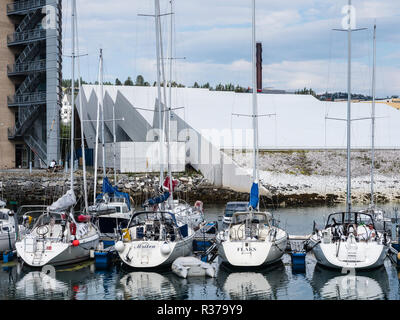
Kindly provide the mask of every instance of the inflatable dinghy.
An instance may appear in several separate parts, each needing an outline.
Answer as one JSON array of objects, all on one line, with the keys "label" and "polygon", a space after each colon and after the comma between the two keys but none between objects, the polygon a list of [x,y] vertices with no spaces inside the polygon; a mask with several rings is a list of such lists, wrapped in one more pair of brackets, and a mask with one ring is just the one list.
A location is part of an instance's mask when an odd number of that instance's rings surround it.
[{"label": "inflatable dinghy", "polygon": [[184,278],[191,277],[205,277],[203,276],[216,277],[216,266],[202,261],[195,257],[179,257],[173,262],[172,267],[172,271],[180,277]]}]

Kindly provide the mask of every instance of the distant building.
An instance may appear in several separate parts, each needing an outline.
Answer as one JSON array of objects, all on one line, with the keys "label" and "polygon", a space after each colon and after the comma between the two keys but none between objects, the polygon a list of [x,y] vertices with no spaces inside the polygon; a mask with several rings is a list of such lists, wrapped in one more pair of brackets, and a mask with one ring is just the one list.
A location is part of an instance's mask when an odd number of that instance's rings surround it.
[{"label": "distant building", "polygon": [[72,114],[71,97],[69,94],[65,93],[64,93],[62,101],[62,105],[60,113],[60,118],[63,124],[67,124],[70,123]]},{"label": "distant building", "polygon": [[0,116],[2,120],[0,128],[0,168],[27,167],[31,161],[38,167],[47,165],[49,159],[60,159],[59,116],[62,94],[61,88],[62,70],[62,49],[61,36],[62,16],[61,0],[0,0],[0,71]]}]

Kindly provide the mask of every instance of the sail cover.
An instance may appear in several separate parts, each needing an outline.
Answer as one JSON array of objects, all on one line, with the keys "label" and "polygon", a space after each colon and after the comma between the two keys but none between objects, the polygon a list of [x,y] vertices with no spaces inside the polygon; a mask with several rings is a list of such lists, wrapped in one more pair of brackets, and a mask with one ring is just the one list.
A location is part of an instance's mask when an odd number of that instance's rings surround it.
[{"label": "sail cover", "polygon": [[153,198],[149,199],[148,202],[149,205],[154,205],[165,202],[168,198],[169,198],[170,194],[169,192],[165,192],[163,195]]},{"label": "sail cover", "polygon": [[257,209],[259,200],[259,188],[258,183],[256,183],[254,182],[251,189],[250,195],[250,199],[249,206],[250,206],[254,209]]},{"label": "sail cover", "polygon": [[124,198],[127,204],[129,211],[130,209],[130,198],[128,193],[121,192],[119,191],[117,186],[112,186],[108,179],[108,177],[103,178],[102,193],[96,197],[98,198],[96,199],[101,199],[105,193],[106,194],[107,194],[111,196],[111,197],[120,198]]},{"label": "sail cover", "polygon": [[59,211],[63,211],[67,210],[76,204],[76,198],[74,193],[72,190],[68,190],[66,194],[60,198],[50,206],[49,207],[49,211],[57,212]]}]

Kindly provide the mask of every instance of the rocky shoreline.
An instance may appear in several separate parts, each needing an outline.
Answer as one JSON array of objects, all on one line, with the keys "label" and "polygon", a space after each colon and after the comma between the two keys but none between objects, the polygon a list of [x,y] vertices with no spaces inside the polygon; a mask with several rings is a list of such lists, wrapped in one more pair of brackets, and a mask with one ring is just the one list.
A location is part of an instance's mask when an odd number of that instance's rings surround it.
[{"label": "rocky shoreline", "polygon": [[[261,205],[267,207],[285,207],[331,205],[346,203],[346,179],[342,177],[314,175],[290,174],[279,172],[261,171],[260,175],[262,183],[272,193],[272,199],[262,196]],[[35,171],[31,174],[26,170],[0,171],[0,183],[1,197],[9,202],[20,204],[38,204],[47,205],[55,201],[70,188],[69,179],[69,174],[61,173],[48,173],[44,171]],[[228,189],[218,188],[211,184],[200,174],[191,170],[174,176],[181,182],[173,195],[191,204],[198,200],[203,201],[205,205],[210,204],[224,204],[229,201],[248,201],[249,193],[239,193]],[[126,192],[132,197],[136,206],[140,206],[148,198],[154,196],[159,184],[159,178],[157,174],[118,174],[118,187],[120,191]],[[400,188],[398,188],[400,178],[377,175],[376,180],[376,199],[379,204],[391,202],[400,202]],[[368,204],[370,200],[369,179],[368,175],[353,179],[352,184],[353,191],[352,196],[354,203],[363,204]],[[83,179],[81,171],[76,171],[74,189],[79,202],[83,205]],[[92,174],[88,174],[88,187],[89,199],[92,199],[94,183]],[[101,192],[102,179],[100,174],[97,186],[97,192]],[[109,178],[114,176],[110,173]]]}]

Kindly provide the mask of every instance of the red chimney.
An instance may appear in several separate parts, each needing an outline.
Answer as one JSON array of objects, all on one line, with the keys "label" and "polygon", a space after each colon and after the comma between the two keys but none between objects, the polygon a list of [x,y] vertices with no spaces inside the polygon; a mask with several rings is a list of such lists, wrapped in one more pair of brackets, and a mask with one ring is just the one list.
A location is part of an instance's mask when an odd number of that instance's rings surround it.
[{"label": "red chimney", "polygon": [[257,92],[262,92],[262,44],[261,42],[257,42],[256,45],[256,59],[257,85]]}]

